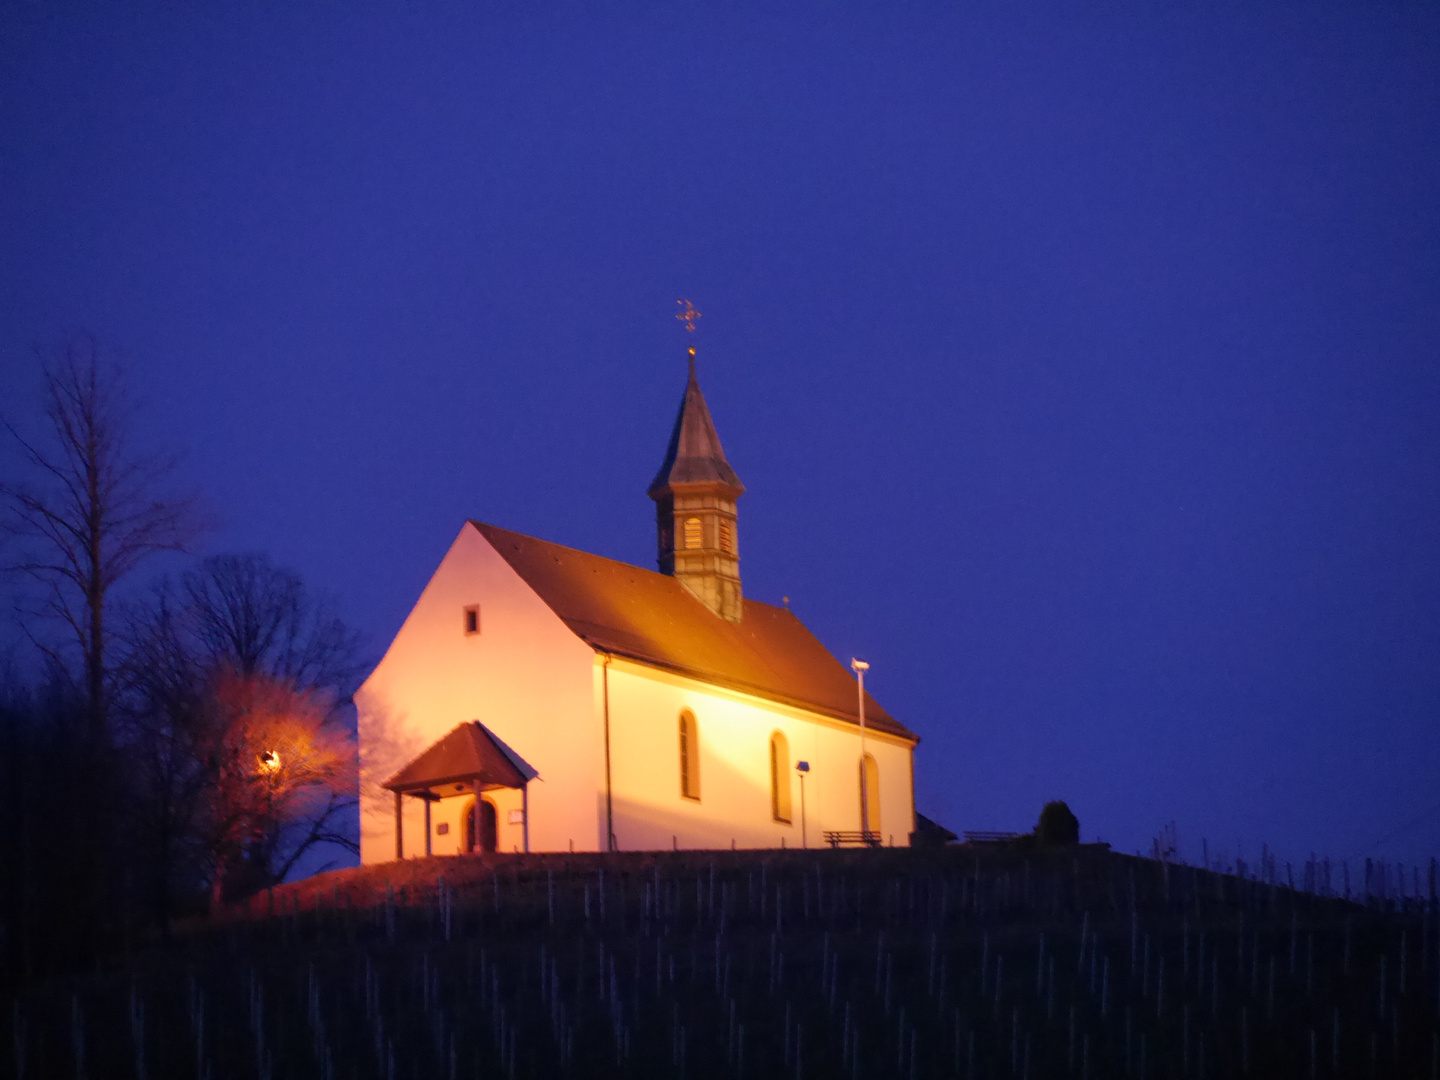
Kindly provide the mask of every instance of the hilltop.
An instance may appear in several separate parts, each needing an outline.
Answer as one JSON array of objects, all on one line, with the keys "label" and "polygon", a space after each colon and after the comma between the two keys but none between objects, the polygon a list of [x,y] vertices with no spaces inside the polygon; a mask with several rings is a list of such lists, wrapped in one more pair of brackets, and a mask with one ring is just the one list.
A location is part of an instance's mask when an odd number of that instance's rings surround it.
[{"label": "hilltop", "polygon": [[953,847],[940,850],[705,852],[436,857],[333,872],[263,893],[98,976],[36,991],[16,1006],[28,1076],[71,1073],[79,1046],[90,1076],[328,1077],[488,1076],[863,1077],[1025,1077],[1432,1076],[1440,1041],[1437,1013],[1436,902],[1429,896],[1367,904],[1090,847],[1048,851]]}]

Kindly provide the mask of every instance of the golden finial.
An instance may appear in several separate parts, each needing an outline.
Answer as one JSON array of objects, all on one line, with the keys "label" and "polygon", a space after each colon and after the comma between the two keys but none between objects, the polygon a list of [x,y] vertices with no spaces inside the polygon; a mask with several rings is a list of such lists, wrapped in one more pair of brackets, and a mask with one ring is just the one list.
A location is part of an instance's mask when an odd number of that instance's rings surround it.
[{"label": "golden finial", "polygon": [[688,299],[676,300],[677,305],[681,305],[682,309],[676,316],[677,320],[684,321],[687,331],[691,332],[695,331],[695,321],[701,318],[701,312],[695,309]]}]

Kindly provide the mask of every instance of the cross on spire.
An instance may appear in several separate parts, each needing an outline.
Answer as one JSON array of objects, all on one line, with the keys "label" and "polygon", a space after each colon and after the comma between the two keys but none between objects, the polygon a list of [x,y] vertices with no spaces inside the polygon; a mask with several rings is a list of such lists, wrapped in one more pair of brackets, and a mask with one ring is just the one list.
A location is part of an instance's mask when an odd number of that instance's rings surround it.
[{"label": "cross on spire", "polygon": [[677,305],[681,305],[682,309],[676,316],[677,320],[683,321],[686,325],[686,330],[693,333],[695,329],[695,321],[702,317],[700,312],[694,308],[689,299],[676,300]]}]

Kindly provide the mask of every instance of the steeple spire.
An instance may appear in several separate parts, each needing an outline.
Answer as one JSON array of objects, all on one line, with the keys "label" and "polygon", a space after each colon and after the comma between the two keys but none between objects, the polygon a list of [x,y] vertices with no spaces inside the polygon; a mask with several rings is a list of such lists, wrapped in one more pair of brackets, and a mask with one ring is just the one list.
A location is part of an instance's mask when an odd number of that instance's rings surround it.
[{"label": "steeple spire", "polygon": [[[661,572],[673,575],[718,615],[736,623],[742,619],[743,606],[739,573],[736,500],[746,490],[727,460],[696,377],[695,364],[696,349],[688,346],[689,371],[686,387],[662,464],[647,493],[656,503],[658,561]],[[686,300],[680,316],[692,332],[699,314]]]},{"label": "steeple spire", "polygon": [[728,462],[696,376],[693,356],[691,356],[688,379],[662,464],[648,490],[651,499],[659,499],[677,485],[689,487],[698,484],[717,484],[727,489],[727,495],[732,501],[745,491],[744,486]]}]

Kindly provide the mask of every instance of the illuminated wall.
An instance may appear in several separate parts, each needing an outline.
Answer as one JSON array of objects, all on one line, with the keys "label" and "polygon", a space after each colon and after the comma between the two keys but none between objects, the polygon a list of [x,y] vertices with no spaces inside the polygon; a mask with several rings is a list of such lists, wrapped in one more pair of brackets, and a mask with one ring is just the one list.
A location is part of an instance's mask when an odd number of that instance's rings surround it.
[{"label": "illuminated wall", "polygon": [[[855,831],[860,828],[859,772],[860,742],[856,727],[618,659],[609,670],[612,793],[618,846],[622,849],[709,848],[755,848],[802,846],[801,796],[795,761],[807,760],[812,768],[805,781],[805,814],[809,845],[819,847],[823,830]],[[911,749],[907,743],[870,732],[865,748],[877,761],[880,779],[880,821],[870,823],[886,844],[908,845],[913,825]],[[681,795],[679,755],[679,715],[687,708],[696,716],[700,749],[700,797],[697,802]],[[769,738],[776,729],[786,734],[791,757],[784,774],[791,787],[791,821],[788,825],[772,820]]]},{"label": "illuminated wall", "polygon": [[[594,703],[593,650],[579,640],[472,526],[464,526],[378,666],[357,693],[361,758],[361,858],[366,864],[394,858],[393,796],[378,785],[459,723],[480,719],[541,774],[530,786],[531,850],[598,850],[605,836],[596,793],[603,789],[603,742]],[[447,798],[434,808],[431,823],[450,822],[447,836],[432,835],[432,851],[453,853],[464,838],[460,798]],[[521,845],[521,826],[509,823],[507,810],[520,808],[520,792],[493,792],[499,810],[499,847],[506,852]],[[405,855],[424,853],[423,808],[417,799],[405,799]],[[479,633],[465,634],[464,608],[479,605]]]}]

